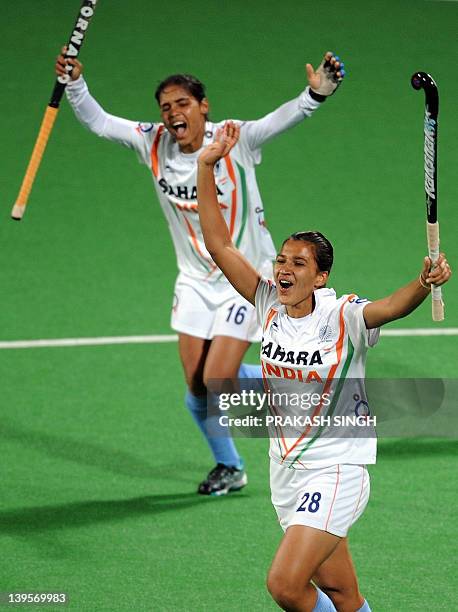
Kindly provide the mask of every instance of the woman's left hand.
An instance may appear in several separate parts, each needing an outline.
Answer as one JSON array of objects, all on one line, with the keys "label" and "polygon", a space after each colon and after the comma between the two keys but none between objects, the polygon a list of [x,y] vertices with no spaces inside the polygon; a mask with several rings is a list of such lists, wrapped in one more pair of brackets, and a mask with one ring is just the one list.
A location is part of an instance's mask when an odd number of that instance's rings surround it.
[{"label": "woman's left hand", "polygon": [[429,257],[424,257],[424,265],[421,274],[421,278],[424,283],[428,285],[434,284],[434,285],[438,286],[442,285],[448,281],[451,275],[451,270],[444,253],[441,253],[434,265]]}]

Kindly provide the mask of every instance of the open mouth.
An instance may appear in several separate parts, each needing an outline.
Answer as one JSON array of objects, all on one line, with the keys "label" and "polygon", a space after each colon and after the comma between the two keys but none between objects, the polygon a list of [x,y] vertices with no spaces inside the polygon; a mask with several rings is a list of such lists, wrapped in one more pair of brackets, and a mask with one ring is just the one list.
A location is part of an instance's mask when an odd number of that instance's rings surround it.
[{"label": "open mouth", "polygon": [[173,122],[171,126],[175,134],[178,139],[182,138],[185,134],[187,128],[187,124],[183,121],[175,121],[177,122]]},{"label": "open mouth", "polygon": [[293,286],[293,283],[290,281],[286,279],[280,279],[279,281],[279,285],[281,289],[286,290]]}]

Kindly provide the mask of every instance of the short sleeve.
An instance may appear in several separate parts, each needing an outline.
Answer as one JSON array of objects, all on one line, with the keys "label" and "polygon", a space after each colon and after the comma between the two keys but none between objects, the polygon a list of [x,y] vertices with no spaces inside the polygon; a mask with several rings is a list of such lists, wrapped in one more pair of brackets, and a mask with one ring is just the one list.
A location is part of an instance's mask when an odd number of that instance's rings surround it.
[{"label": "short sleeve", "polygon": [[262,326],[268,312],[277,301],[277,294],[275,285],[271,281],[264,278],[261,278],[258,285],[255,296],[255,305],[258,323]]},{"label": "short sleeve", "polygon": [[364,307],[371,302],[365,298],[361,298],[357,296],[353,296],[349,300],[344,309],[344,318],[347,325],[350,337],[353,343],[356,344],[362,343],[365,348],[373,347],[378,341],[380,333],[380,328],[367,329],[363,313]]}]

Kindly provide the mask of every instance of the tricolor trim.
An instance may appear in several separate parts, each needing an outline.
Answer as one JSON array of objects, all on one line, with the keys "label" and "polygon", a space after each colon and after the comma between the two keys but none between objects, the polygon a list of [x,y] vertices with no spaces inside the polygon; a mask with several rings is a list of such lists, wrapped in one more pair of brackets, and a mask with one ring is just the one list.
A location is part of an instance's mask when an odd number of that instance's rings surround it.
[{"label": "tricolor trim", "polygon": [[230,235],[232,241],[234,232],[237,213],[237,183],[233,165],[231,159],[229,155],[224,157],[224,158],[229,175],[233,185],[233,188],[231,194],[231,208],[229,228]]},{"label": "tricolor trim", "polygon": [[[323,406],[323,396],[329,391],[330,387],[341,361],[343,350],[343,345],[345,334],[345,323],[343,315],[344,307],[349,301],[355,297],[355,294],[350,294],[341,307],[339,316],[340,324],[340,331],[338,339],[336,343],[337,362],[331,366],[329,373],[324,386],[319,405],[315,409],[311,419],[320,414]],[[297,447],[306,436],[312,427],[309,425],[288,451],[283,459],[283,462],[291,452],[293,450]],[[300,458],[305,451],[321,432],[321,429],[317,434],[294,459],[291,465]],[[345,376],[347,370],[354,352],[352,350],[350,357],[350,362],[348,357],[345,363],[344,368],[345,374],[342,372]],[[336,395],[340,394],[341,387],[339,382],[338,388]]]},{"label": "tricolor trim", "polygon": [[160,139],[162,134],[164,130],[164,126],[160,125],[152,145],[151,152],[151,165],[152,171],[156,179],[160,179],[159,171],[158,148]]},{"label": "tricolor trim", "polygon": [[242,218],[239,233],[234,245],[238,248],[241,242],[246,228],[247,214],[248,210],[247,193],[247,189],[245,172],[242,166],[236,162],[240,177],[241,181],[242,197]]}]

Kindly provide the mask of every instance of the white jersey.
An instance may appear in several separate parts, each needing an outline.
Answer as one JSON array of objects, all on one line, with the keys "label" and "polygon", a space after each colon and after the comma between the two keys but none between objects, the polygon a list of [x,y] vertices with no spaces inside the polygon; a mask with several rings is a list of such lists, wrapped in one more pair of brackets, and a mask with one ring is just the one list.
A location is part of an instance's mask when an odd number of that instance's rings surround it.
[{"label": "white jersey", "polygon": [[[90,94],[84,79],[80,78],[66,86],[67,97],[78,118],[85,126],[98,135],[126,146],[135,150],[141,162],[150,168],[159,201],[168,223],[175,248],[178,267],[182,275],[210,284],[216,282],[229,284],[215,265],[205,247],[197,210],[197,166],[196,161],[200,151],[183,155],[174,139],[162,123],[141,123],[112,116],[105,112]],[[228,156],[222,159],[215,167],[215,177],[219,202],[234,244],[258,270],[275,256],[275,249],[264,219],[264,211],[255,176],[255,165],[261,161],[260,147],[273,137],[309,116],[320,104],[311,98],[307,88],[299,97],[285,104],[275,111],[257,121],[241,122],[240,140]],[[225,123],[207,122],[203,147],[213,141],[216,129]]]},{"label": "white jersey", "polygon": [[[363,308],[369,302],[354,295],[347,295],[337,298],[333,289],[323,288],[314,291],[315,307],[312,313],[303,318],[293,318],[287,315],[285,307],[278,302],[276,286],[262,278],[256,291],[255,304],[259,322],[263,327],[261,358],[265,387],[273,401],[270,408],[272,414],[279,417],[270,436],[270,455],[273,460],[287,467],[295,469],[317,468],[337,464],[370,464],[376,461],[376,440],[374,431],[366,417],[370,414],[364,387],[366,353],[369,346],[373,346],[378,341],[379,329],[367,330],[363,316]],[[369,423],[356,435],[351,427],[339,427],[343,417],[362,417],[362,424]],[[289,393],[287,402],[284,393]]]}]

